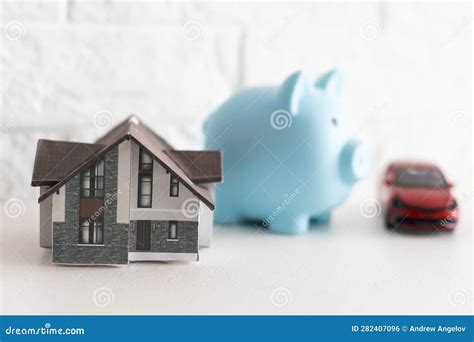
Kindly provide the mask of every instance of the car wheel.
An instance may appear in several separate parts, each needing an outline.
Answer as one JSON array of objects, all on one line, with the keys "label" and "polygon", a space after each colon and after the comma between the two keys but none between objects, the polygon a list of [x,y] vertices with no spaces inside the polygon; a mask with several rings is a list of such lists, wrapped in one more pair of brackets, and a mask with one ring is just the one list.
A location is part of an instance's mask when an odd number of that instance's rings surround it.
[{"label": "car wheel", "polygon": [[394,227],[394,226],[390,221],[390,219],[388,215],[385,215],[385,224],[386,228],[391,229],[395,228]]}]

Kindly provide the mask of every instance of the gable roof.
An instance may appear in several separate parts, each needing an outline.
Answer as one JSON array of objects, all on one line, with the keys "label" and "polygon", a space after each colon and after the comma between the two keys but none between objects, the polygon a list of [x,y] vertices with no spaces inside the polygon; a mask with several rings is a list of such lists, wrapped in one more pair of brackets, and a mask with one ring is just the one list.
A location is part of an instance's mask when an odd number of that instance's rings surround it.
[{"label": "gable roof", "polygon": [[90,144],[74,142],[43,140],[39,140],[37,146],[37,150],[35,159],[31,186],[40,186],[45,185],[50,186],[55,184],[73,171],[74,167],[82,163],[95,155],[100,149],[104,148],[104,145],[98,144]]},{"label": "gable roof", "polygon": [[[87,158],[75,160],[76,164],[70,165],[67,173],[39,197],[39,202],[50,196],[76,174],[88,165],[92,163],[99,157],[124,140],[132,140],[144,148],[155,157],[155,160],[159,163],[167,170],[175,174],[180,180],[191,192],[205,203],[210,209],[214,209],[214,199],[209,189],[208,185],[194,183],[192,178],[197,178],[200,180],[206,180],[206,173],[205,165],[209,165],[212,174],[207,178],[213,182],[212,179],[221,179],[222,168],[220,151],[200,151],[201,157],[206,159],[206,162],[199,162],[197,158],[194,158],[195,162],[177,162],[167,153],[174,149],[163,139],[156,134],[148,127],[139,121],[136,117],[132,116],[117,126],[102,137],[97,140],[95,144],[83,144],[86,148],[90,148],[91,152]],[[42,160],[49,158],[37,151],[37,159],[41,159],[38,165],[48,164]],[[33,181],[37,172],[35,163],[35,168],[33,172]],[[216,169],[216,163],[220,166],[219,170]],[[198,177],[192,177],[193,174],[198,174]],[[216,161],[209,160],[216,157]],[[32,181],[32,186],[37,184]],[[195,170],[199,168],[199,173]]]},{"label": "gable roof", "polygon": [[202,183],[222,182],[222,168],[221,151],[187,151],[165,150],[163,151],[174,160],[183,170],[193,182],[197,184]]}]

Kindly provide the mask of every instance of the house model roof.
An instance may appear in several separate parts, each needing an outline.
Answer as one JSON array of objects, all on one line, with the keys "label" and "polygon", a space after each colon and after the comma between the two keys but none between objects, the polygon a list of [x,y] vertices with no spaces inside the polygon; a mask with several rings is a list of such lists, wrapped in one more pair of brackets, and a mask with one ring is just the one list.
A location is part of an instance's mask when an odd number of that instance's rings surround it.
[{"label": "house model roof", "polygon": [[73,142],[44,140],[39,140],[38,142],[32,178],[32,186],[37,186],[44,185],[51,186],[56,184],[70,174],[76,166],[80,165],[96,155],[106,145],[96,144],[90,144]]},{"label": "house model roof", "polygon": [[167,155],[177,163],[195,184],[206,183],[221,182],[222,178],[221,151],[187,151],[165,150],[164,151]]},{"label": "house model roof", "polygon": [[155,133],[148,127],[139,121],[137,117],[133,116],[118,125],[93,144],[45,140],[38,140],[37,149],[32,179],[31,186],[50,186],[37,200],[41,202],[55,192],[77,173],[93,163],[113,147],[125,140],[133,140],[153,155],[155,160],[159,163],[168,171],[176,175],[187,188],[210,208],[214,210],[214,199],[209,190],[209,183],[222,182],[222,157],[220,151],[176,151],[162,138]]}]

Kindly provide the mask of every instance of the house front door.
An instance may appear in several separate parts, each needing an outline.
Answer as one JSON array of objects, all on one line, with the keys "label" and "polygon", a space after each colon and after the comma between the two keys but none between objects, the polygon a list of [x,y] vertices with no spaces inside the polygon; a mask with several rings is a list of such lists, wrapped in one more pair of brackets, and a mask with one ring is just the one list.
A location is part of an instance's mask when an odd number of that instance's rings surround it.
[{"label": "house front door", "polygon": [[151,231],[151,221],[137,221],[136,240],[136,250],[139,251],[149,251],[150,249]]}]

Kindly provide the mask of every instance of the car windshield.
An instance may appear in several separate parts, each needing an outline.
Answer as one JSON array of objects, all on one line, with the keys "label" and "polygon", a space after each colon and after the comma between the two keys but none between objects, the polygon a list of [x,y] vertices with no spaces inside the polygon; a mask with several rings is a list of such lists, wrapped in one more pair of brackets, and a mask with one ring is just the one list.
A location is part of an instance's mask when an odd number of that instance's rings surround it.
[{"label": "car windshield", "polygon": [[414,187],[437,188],[443,188],[447,186],[447,184],[442,174],[439,170],[435,169],[425,168],[404,168],[406,169],[399,170],[396,174],[396,179],[395,183],[397,186],[408,187]]}]

